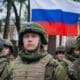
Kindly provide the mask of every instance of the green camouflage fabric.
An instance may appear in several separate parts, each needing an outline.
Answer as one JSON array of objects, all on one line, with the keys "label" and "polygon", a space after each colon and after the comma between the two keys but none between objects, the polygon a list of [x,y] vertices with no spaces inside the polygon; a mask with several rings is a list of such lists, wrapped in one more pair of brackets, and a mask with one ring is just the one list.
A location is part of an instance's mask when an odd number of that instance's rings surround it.
[{"label": "green camouflage fabric", "polygon": [[72,39],[67,40],[66,42],[65,49],[68,54],[72,54],[70,53],[74,48],[75,50],[75,47],[76,39],[70,38]]},{"label": "green camouflage fabric", "polygon": [[[70,54],[67,54],[68,60],[65,56],[65,58],[61,60],[58,60],[61,65],[62,65],[65,70],[66,75],[67,75],[66,79],[69,80],[78,80],[76,79],[76,75],[75,75],[73,71],[72,73],[72,70],[71,65],[74,63],[72,63],[75,59],[76,61],[76,58]],[[56,50],[56,52],[61,52],[61,50],[64,54],[65,53],[65,49],[62,47],[58,47]],[[70,47],[73,48],[75,46]]]},{"label": "green camouflage fabric", "polygon": [[[55,69],[54,73],[55,71],[54,75],[55,73],[56,79],[57,80],[65,80],[67,76],[67,75],[66,71],[62,65],[58,65]],[[55,80],[55,79],[54,78],[54,80]]]},{"label": "green camouflage fabric", "polygon": [[76,39],[71,39],[66,42],[65,51],[66,49],[65,54],[67,58],[68,59],[72,62],[76,60],[77,59],[75,55],[72,54],[74,54],[73,51],[76,50]]},{"label": "green camouflage fabric", "polygon": [[9,64],[5,58],[3,59],[0,58],[0,80],[4,80],[8,77],[9,71]]},{"label": "green camouflage fabric", "polygon": [[80,34],[76,39],[76,45],[75,43],[76,49],[80,50]]},{"label": "green camouflage fabric", "polygon": [[75,74],[76,80],[80,80],[80,58],[78,59],[75,61],[74,61],[72,66],[71,66],[73,74],[74,76]]},{"label": "green camouflage fabric", "polygon": [[67,59],[68,59],[72,62],[74,62],[77,58],[74,56],[70,54],[66,53],[66,55]]},{"label": "green camouflage fabric", "polygon": [[22,45],[22,39],[24,34],[27,33],[36,33],[40,35],[41,40],[42,44],[47,44],[48,40],[48,37],[45,31],[40,24],[34,23],[30,24],[29,24],[25,27],[21,29],[19,36],[19,45],[23,46]]},{"label": "green camouflage fabric", "polygon": [[65,80],[67,75],[67,74],[63,66],[61,65],[60,64],[55,66],[55,64],[52,64],[48,63],[46,67],[46,71],[45,78],[44,80]]},{"label": "green camouflage fabric", "polygon": [[12,42],[10,40],[6,39],[5,38],[3,48],[6,47],[8,47],[11,51],[11,53],[10,54],[14,56],[15,56],[14,51],[14,46]]},{"label": "green camouflage fabric", "polygon": [[44,74],[48,76],[45,76],[45,80],[66,80],[67,74],[66,70],[63,65],[56,60],[54,59],[50,60],[51,61],[47,64],[46,69],[46,74]]},{"label": "green camouflage fabric", "polygon": [[[38,57],[37,56],[40,56],[38,54],[42,52],[39,52],[35,57],[36,58],[36,57],[38,58],[40,58],[36,60],[38,61],[35,61],[34,57],[34,56],[31,55],[31,58],[30,56],[24,57],[26,58],[28,58],[24,60],[20,58],[23,58],[23,57],[19,57],[23,55],[18,56],[19,58],[17,58],[15,62],[16,62],[16,70],[15,68],[13,75],[14,73],[13,78],[13,80],[14,80],[15,77],[15,79],[16,80],[27,80],[25,79],[29,80],[26,78],[27,79],[21,77],[25,77],[21,75],[20,72],[17,72],[15,72],[20,70],[22,72],[21,70],[23,70],[23,73],[26,73],[23,75],[28,75],[28,76],[27,76],[30,80],[34,80],[34,79],[35,78],[35,80],[61,80],[65,80],[67,75],[65,70],[61,64],[59,64],[59,62],[57,60],[53,59],[53,57],[49,54],[47,53],[44,57],[42,54],[42,57]],[[43,70],[43,72],[45,68],[46,70],[44,74],[44,72],[41,74],[42,73],[38,73],[40,72],[40,70],[42,67]],[[42,75],[43,74],[45,76],[44,78],[39,76],[40,75],[35,76],[34,76],[34,75],[39,74]],[[31,68],[32,66],[31,70],[30,68],[31,72],[28,73],[30,66]],[[32,74],[34,73],[33,72],[33,71],[36,72],[36,74]],[[32,77],[33,75],[34,77],[32,78],[29,77],[31,76]],[[25,68],[29,67],[28,70]],[[17,73],[18,75],[19,76],[15,75],[15,74]],[[41,53],[44,54],[45,54],[45,52]],[[23,52],[20,53],[25,54]],[[36,66],[37,68],[37,70],[35,68]],[[33,61],[30,60],[34,59]],[[34,65],[35,63],[36,65],[37,66]],[[21,79],[19,77],[20,75]],[[35,54],[37,53],[32,53]],[[38,77],[39,79],[36,78]],[[37,71],[38,71],[37,73],[36,71]],[[43,65],[45,66],[42,66]],[[30,74],[30,75],[29,75],[28,74]],[[17,76],[17,79],[16,77]],[[41,68],[40,67],[39,69],[40,66]]]},{"label": "green camouflage fabric", "polygon": [[13,80],[11,78],[11,74],[12,74],[10,65],[7,59],[0,55],[0,80]]}]

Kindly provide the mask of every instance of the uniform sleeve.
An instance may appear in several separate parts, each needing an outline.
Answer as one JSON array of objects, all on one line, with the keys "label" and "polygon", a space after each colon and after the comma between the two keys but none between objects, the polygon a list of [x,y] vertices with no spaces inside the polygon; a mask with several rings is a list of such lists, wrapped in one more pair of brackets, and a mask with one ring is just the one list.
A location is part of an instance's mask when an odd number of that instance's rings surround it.
[{"label": "uniform sleeve", "polygon": [[[51,78],[45,80],[66,80],[67,75],[66,71],[62,65],[56,60],[55,59],[51,59],[49,63],[47,74],[48,73],[47,77],[48,76]],[[51,66],[51,71],[50,69]],[[51,77],[50,75],[51,72]],[[50,73],[49,74],[49,72],[50,72]]]},{"label": "uniform sleeve", "polygon": [[80,80],[80,75],[79,71],[80,71],[79,67],[79,63],[75,61],[74,61],[72,65],[71,65],[69,69],[70,75],[73,80]]},{"label": "uniform sleeve", "polygon": [[54,74],[56,78],[56,80],[65,80],[67,76],[67,74],[63,66],[59,64],[58,65],[54,70]]},{"label": "uniform sleeve", "polygon": [[10,71],[13,71],[15,69],[16,65],[15,63],[16,63],[14,60],[12,61],[10,61]]},{"label": "uniform sleeve", "polygon": [[0,78],[0,80],[3,80],[9,75],[10,71],[9,63],[8,62],[4,62],[2,65],[2,72]]}]

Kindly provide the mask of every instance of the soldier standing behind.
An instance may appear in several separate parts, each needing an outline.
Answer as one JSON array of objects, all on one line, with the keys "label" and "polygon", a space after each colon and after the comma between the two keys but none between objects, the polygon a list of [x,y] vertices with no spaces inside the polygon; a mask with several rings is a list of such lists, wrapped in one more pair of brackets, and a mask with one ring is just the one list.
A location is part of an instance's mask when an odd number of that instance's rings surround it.
[{"label": "soldier standing behind", "polygon": [[72,66],[71,67],[73,71],[74,75],[76,75],[76,80],[80,80],[80,58],[79,58],[75,61],[74,61]]},{"label": "soldier standing behind", "polygon": [[[75,39],[72,40],[66,43],[66,56],[72,63],[73,64],[69,67],[70,73],[71,75],[69,76],[73,79],[71,80],[80,80],[76,77],[79,76],[74,72],[77,72],[77,70],[73,67],[76,60],[79,58],[80,54],[79,48],[78,48],[80,40],[79,42]],[[75,65],[76,67],[78,66],[76,65]],[[78,68],[77,67],[77,69],[78,69]]]},{"label": "soldier standing behind", "polygon": [[59,66],[58,62],[49,54],[47,53],[49,52],[45,52],[43,48],[44,47],[42,46],[47,44],[47,36],[44,30],[43,29],[42,27],[41,29],[41,25],[35,23],[27,25],[27,27],[25,27],[25,29],[21,31],[19,38],[19,46],[20,48],[19,55],[16,60],[15,63],[16,61],[16,67],[14,71],[13,72],[13,80],[65,80],[65,75],[66,77],[64,69],[60,64]]},{"label": "soldier standing behind", "polygon": [[77,80],[80,80],[80,37],[79,35],[76,39],[76,48],[78,52],[78,53],[75,54],[79,57],[73,62],[73,65],[71,67],[73,70],[74,75],[76,75]]},{"label": "soldier standing behind", "polygon": [[66,51],[65,52],[65,47],[64,46],[60,46],[56,48],[56,53],[55,51],[56,58],[63,66],[65,64],[66,67],[72,64],[72,62],[67,59],[65,55]]},{"label": "soldier standing behind", "polygon": [[14,66],[13,59],[14,59],[13,52],[13,45],[11,41],[7,40],[5,40],[4,45],[2,51],[0,55],[0,80],[12,80],[12,76],[10,75],[12,75],[12,71],[14,68],[13,64]]},{"label": "soldier standing behind", "polygon": [[76,39],[72,39],[72,40],[66,42],[66,55],[67,59],[68,59],[72,62],[73,62],[77,59],[79,58],[79,51],[77,47],[76,46]]},{"label": "soldier standing behind", "polygon": [[56,50],[55,54],[56,58],[59,62],[64,68],[66,72],[67,75],[66,80],[73,80],[69,78],[71,78],[70,75],[69,67],[72,65],[72,62],[66,58],[65,53],[65,47],[64,46],[60,46],[56,48]]}]

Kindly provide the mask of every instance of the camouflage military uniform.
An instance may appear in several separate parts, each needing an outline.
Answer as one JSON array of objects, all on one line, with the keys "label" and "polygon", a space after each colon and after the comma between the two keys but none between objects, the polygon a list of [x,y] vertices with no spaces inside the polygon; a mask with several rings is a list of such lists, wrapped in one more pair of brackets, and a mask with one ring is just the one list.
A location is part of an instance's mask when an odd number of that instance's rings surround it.
[{"label": "camouflage military uniform", "polygon": [[[66,56],[72,63],[71,65],[69,65],[69,74],[70,74],[71,80],[80,80],[80,79],[77,78],[78,75],[76,70],[75,67],[79,67],[76,65],[77,63],[75,62],[79,58],[79,56],[76,56],[74,55],[74,50],[79,50],[79,43],[80,43],[79,39],[74,39],[69,41],[69,42],[66,43]],[[75,64],[76,63],[76,64]],[[78,69],[78,68],[77,69]]]},{"label": "camouflage military uniform", "polygon": [[66,42],[66,57],[72,62],[73,62],[77,59],[79,59],[77,58],[80,56],[76,57],[76,55],[74,55],[74,50],[78,50],[79,48],[78,49],[79,43],[79,41],[75,39],[72,39]]},{"label": "camouflage military uniform", "polygon": [[8,76],[9,70],[9,65],[6,59],[4,58],[0,58],[0,80],[6,80],[4,79]]},{"label": "camouflage military uniform", "polygon": [[[75,78],[76,76],[76,80],[80,80],[80,53],[79,54],[79,58],[76,59],[71,66],[72,71],[74,74],[75,76],[76,74]],[[76,45],[75,45],[77,50],[79,50],[80,51],[80,34],[76,39]]]},{"label": "camouflage military uniform", "polygon": [[[40,59],[39,56],[37,59],[33,59],[32,57],[32,59],[28,57],[27,56],[26,59],[28,61],[26,61],[23,59],[21,58],[26,58],[24,57],[20,57],[20,56],[16,59],[15,64],[16,62],[16,67],[13,73],[13,80],[65,80],[66,74],[66,73],[63,67],[60,65],[59,64],[56,60],[54,60],[50,54],[45,54],[47,55],[43,55]],[[23,52],[22,50],[21,54]]]},{"label": "camouflage military uniform", "polygon": [[78,59],[75,61],[74,61],[72,66],[71,67],[73,71],[74,75],[76,75],[76,80],[80,80],[80,58]]},{"label": "camouflage military uniform", "polygon": [[[5,55],[4,57],[3,50],[0,54],[0,80],[12,80],[12,75],[11,77],[12,74],[13,65],[12,67],[13,63],[12,65],[13,60],[13,57],[10,56],[9,59],[9,61]],[[4,44],[4,48],[5,46],[10,48],[11,49],[11,53],[10,54],[14,53],[13,52],[13,47],[12,43],[8,40],[6,40]]]},{"label": "camouflage military uniform", "polygon": [[[73,71],[74,75],[76,75],[75,78],[76,76],[76,80],[80,80],[80,54],[79,52],[78,58],[77,58],[73,61],[73,65],[71,67]],[[76,45],[75,43],[76,49],[80,51],[80,34],[76,39]]]},{"label": "camouflage military uniform", "polygon": [[[71,80],[69,76],[69,71],[70,73],[69,68],[69,66],[73,65],[72,64],[72,62],[66,58],[65,53],[65,47],[64,46],[60,46],[56,48],[56,53],[55,51],[56,58],[59,62],[64,68],[67,75],[66,80]],[[61,58],[60,60],[59,58],[59,54]],[[63,57],[62,58],[62,56],[63,56]]]},{"label": "camouflage military uniform", "polygon": [[64,68],[60,65],[59,64],[51,55],[44,51],[40,49],[39,51],[32,52],[28,52],[24,50],[23,45],[23,41],[22,43],[23,39],[23,35],[26,33],[35,33],[39,35],[41,40],[41,45],[39,45],[39,47],[42,47],[42,45],[46,45],[47,43],[47,37],[43,29],[39,24],[33,24],[35,23],[28,25],[29,26],[25,28],[27,29],[22,30],[22,31],[19,36],[19,43],[21,51],[20,49],[19,54],[19,55],[16,59],[15,61],[16,65],[16,67],[14,71],[13,72],[13,80],[65,80],[66,73],[65,72]]}]

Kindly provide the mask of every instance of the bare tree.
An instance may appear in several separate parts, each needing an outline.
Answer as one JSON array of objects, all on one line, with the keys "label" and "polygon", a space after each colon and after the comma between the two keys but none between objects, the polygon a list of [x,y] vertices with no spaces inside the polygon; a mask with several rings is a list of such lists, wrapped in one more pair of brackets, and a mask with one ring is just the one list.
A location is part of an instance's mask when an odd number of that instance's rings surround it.
[{"label": "bare tree", "polygon": [[8,37],[8,28],[10,19],[10,15],[12,4],[12,0],[6,0],[7,2],[7,13],[5,21],[4,32],[4,36],[3,37],[7,39]]}]

